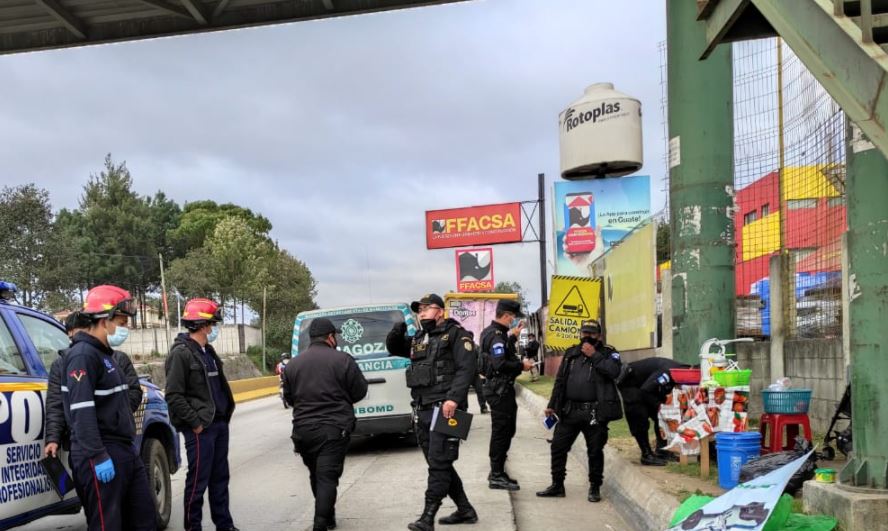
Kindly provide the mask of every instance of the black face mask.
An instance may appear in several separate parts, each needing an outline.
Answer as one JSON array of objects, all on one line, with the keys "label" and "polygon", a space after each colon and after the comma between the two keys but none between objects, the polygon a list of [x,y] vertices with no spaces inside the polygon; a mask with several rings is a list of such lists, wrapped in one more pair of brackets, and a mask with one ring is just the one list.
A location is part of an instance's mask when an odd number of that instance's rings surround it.
[{"label": "black face mask", "polygon": [[437,325],[437,320],[433,319],[422,319],[420,322],[421,327],[424,331],[429,332],[435,329]]}]

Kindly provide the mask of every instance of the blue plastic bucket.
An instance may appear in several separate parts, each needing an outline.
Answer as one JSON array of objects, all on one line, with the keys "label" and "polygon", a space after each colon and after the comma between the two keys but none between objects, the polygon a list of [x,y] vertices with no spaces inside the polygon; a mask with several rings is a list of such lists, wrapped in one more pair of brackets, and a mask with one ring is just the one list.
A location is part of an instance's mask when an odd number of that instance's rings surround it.
[{"label": "blue plastic bucket", "polygon": [[717,453],[719,485],[725,489],[731,489],[738,484],[742,465],[751,459],[760,455],[761,447],[761,434],[757,432],[743,432],[737,433],[721,432],[716,434],[716,449]]}]

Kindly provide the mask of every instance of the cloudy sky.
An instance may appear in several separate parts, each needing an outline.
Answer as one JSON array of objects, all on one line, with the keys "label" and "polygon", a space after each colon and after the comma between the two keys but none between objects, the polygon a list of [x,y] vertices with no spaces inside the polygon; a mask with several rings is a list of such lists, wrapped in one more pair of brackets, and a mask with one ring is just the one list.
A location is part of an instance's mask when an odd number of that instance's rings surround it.
[{"label": "cloudy sky", "polygon": [[[425,250],[424,210],[535,199],[537,173],[546,173],[548,190],[558,173],[558,114],[592,83],[606,81],[641,100],[644,112],[645,173],[653,176],[652,210],[662,209],[664,160],[659,43],[665,40],[664,3],[575,0],[478,0],[468,3],[191,36],[0,57],[0,186],[32,182],[49,190],[54,208],[73,207],[89,174],[100,170],[105,153],[127,162],[139,193],[151,194],[159,189],[180,202],[204,199],[241,204],[264,214],[275,225],[271,236],[310,267],[318,281],[320,306],[407,300],[428,292],[455,289],[454,250]],[[535,308],[540,302],[537,243],[495,247],[496,280],[520,281]]]}]

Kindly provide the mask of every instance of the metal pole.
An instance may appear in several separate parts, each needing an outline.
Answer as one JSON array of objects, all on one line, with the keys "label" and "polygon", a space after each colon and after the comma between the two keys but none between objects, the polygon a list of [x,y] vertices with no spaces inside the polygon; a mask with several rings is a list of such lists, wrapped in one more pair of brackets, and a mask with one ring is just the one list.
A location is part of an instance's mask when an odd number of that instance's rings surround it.
[{"label": "metal pole", "polygon": [[786,205],[785,160],[785,133],[783,75],[783,53],[782,38],[777,37],[777,96],[778,118],[778,141],[779,157],[778,180],[779,247],[780,265],[780,274],[776,280],[772,278],[771,282],[780,282],[782,286],[782,309],[783,335],[787,338],[795,337],[796,321],[795,278],[794,269],[787,244],[787,224],[788,210]]},{"label": "metal pole", "polygon": [[672,232],[672,303],[673,307],[674,359],[686,363],[698,363],[698,352],[704,340],[712,337],[733,338],[735,334],[735,305],[733,195],[733,94],[732,57],[730,45],[717,46],[706,60],[699,61],[700,52],[707,47],[706,24],[697,20],[697,3],[689,0],[667,0],[668,125],[670,144],[670,216]]},{"label": "metal pole", "polygon": [[545,218],[546,214],[545,205],[545,175],[541,172],[538,176],[538,208],[539,230],[539,251],[540,271],[541,293],[541,301],[540,306],[546,305],[548,300],[547,285],[546,239],[546,233]]},{"label": "metal pole", "polygon": [[160,272],[161,278],[162,300],[167,339],[167,349],[171,348],[172,342],[171,329],[169,319],[169,315],[167,293],[166,289],[163,259],[162,254],[159,254]]},{"label": "metal pole", "polygon": [[262,372],[265,373],[267,365],[266,356],[266,313],[267,291],[267,287],[263,286],[263,296],[262,319],[262,337],[263,367]]}]

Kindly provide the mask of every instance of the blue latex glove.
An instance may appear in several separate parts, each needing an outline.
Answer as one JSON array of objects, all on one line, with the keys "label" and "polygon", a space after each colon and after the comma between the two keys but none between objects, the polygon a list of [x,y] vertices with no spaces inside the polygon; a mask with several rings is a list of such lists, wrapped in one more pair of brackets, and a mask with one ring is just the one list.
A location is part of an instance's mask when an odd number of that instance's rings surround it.
[{"label": "blue latex glove", "polygon": [[94,466],[97,478],[103,483],[109,483],[115,476],[115,470],[112,459],[108,458]]}]

